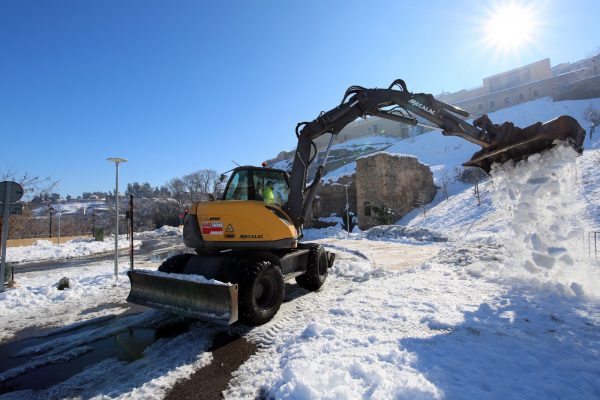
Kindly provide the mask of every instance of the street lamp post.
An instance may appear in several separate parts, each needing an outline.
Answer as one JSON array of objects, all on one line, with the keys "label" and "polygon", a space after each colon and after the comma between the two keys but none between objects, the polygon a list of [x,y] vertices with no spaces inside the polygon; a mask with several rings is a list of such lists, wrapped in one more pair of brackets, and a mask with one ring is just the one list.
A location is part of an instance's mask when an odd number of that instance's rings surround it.
[{"label": "street lamp post", "polygon": [[61,218],[62,210],[60,201],[60,197],[59,196],[58,203],[58,210],[57,215],[58,213],[58,232],[57,243],[60,244],[61,230]]},{"label": "street lamp post", "polygon": [[115,279],[119,278],[118,277],[118,243],[119,221],[119,205],[118,198],[119,194],[118,190],[119,168],[119,164],[127,161],[126,159],[122,158],[111,157],[106,160],[114,162],[116,167],[115,200],[115,209],[116,213],[115,220],[115,248],[114,269]]}]

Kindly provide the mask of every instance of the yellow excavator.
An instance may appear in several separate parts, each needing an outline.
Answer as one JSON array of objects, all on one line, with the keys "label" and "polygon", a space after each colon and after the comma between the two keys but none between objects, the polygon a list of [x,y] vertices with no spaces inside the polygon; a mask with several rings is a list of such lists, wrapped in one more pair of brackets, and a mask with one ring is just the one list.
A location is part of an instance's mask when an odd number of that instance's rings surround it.
[{"label": "yellow excavator", "polygon": [[[165,260],[156,271],[129,271],[131,289],[127,301],[201,319],[223,321],[230,324],[239,321],[252,325],[266,323],[277,313],[284,295],[284,282],[294,278],[297,284],[311,291],[319,289],[324,283],[335,256],[318,244],[301,243],[302,230],[324,172],[324,163],[328,156],[335,137],[347,125],[360,117],[375,116],[410,125],[421,125],[441,130],[444,135],[459,136],[482,147],[465,165],[480,168],[489,173],[492,164],[521,160],[532,154],[549,149],[558,143],[566,143],[581,154],[586,133],[573,117],[562,116],[545,123],[537,123],[522,129],[509,122],[494,124],[485,115],[469,123],[465,120],[470,114],[459,108],[439,101],[429,94],[409,92],[404,81],[396,80],[386,89],[369,89],[354,85],[347,90],[340,105],[310,121],[298,123],[296,130],[298,141],[291,172],[263,167],[244,166],[233,169],[221,200],[194,203],[184,221],[183,239],[186,246],[195,250],[196,254],[179,254]],[[308,169],[318,153],[313,140],[327,133],[332,135],[321,163],[317,168],[311,183],[307,185]]]}]

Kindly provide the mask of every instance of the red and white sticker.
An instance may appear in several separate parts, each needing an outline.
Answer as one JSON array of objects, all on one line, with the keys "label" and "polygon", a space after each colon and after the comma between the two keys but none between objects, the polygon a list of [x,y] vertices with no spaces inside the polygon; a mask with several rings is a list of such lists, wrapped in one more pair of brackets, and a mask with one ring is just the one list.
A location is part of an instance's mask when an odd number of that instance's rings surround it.
[{"label": "red and white sticker", "polygon": [[201,233],[204,235],[222,235],[223,233],[223,223],[221,222],[206,222],[202,223]]}]

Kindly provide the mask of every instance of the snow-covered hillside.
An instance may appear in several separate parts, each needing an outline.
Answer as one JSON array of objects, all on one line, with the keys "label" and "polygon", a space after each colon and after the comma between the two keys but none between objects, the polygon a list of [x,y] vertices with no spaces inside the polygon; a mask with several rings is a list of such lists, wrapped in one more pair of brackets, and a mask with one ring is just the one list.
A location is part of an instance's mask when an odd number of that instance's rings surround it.
[{"label": "snow-covered hillside", "polygon": [[[390,146],[385,149],[386,152],[413,155],[417,157],[419,161],[430,166],[434,174],[434,178],[438,185],[444,170],[451,179],[456,175],[456,167],[459,167],[481,148],[461,138],[450,136],[444,136],[438,131],[432,131],[415,137],[402,140],[390,139]],[[554,102],[549,98],[544,98],[521,104],[494,112],[488,115],[494,123],[501,123],[505,121],[512,121],[517,126],[524,127],[539,121],[545,122],[561,115],[569,115],[577,119],[586,130],[589,124],[583,117],[583,113],[586,107],[590,105],[600,109],[600,99],[574,100]],[[355,163],[349,163],[338,170],[330,171],[325,175],[324,180],[336,181],[339,176],[352,174],[356,167]],[[586,137],[585,148],[593,148],[599,142],[597,138],[592,142]],[[451,193],[457,193],[465,189],[464,185],[451,185]],[[367,138],[350,141],[348,145],[358,145],[362,139],[368,142],[374,138]],[[347,145],[343,143],[337,146]]]}]

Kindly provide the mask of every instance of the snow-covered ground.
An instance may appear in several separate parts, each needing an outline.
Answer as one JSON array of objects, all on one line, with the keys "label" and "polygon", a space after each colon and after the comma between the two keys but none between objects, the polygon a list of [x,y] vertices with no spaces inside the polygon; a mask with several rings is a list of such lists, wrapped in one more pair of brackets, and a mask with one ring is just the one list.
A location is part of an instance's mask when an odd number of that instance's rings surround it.
[{"label": "snow-covered ground", "polygon": [[[318,241],[338,255],[323,289],[312,294],[292,285],[276,318],[262,326],[240,331],[260,348],[232,376],[225,398],[323,399],[506,398],[537,399],[544,398],[595,399],[600,397],[600,270],[587,236],[600,222],[600,176],[596,173],[600,150],[589,150],[577,159],[570,149],[559,148],[519,164],[494,170],[492,179],[481,186],[482,204],[478,205],[471,188],[459,190],[451,198],[407,219],[407,227],[393,226],[348,234],[337,227],[306,231],[306,240]],[[84,354],[93,340],[138,326],[155,327],[169,322],[170,316],[153,310],[124,318],[114,317],[122,308],[96,309],[98,305],[123,302],[129,286],[124,273],[114,280],[111,262],[98,262],[75,272],[66,269],[24,274],[20,279],[21,287],[0,295],[0,341],[6,341],[21,329],[34,326],[64,326],[89,323],[96,318],[115,318],[114,322],[83,337],[74,333],[25,351],[41,355],[26,366],[0,372],[0,380],[23,373],[22,368],[33,368]],[[145,349],[143,358],[127,363],[108,358],[48,389],[7,394],[4,398],[162,398],[176,381],[211,363],[210,344],[217,327],[199,322],[178,336],[158,340]],[[61,276],[70,276],[72,288],[59,292],[54,285]],[[527,107],[555,107],[540,100]],[[139,267],[154,270],[159,263],[148,262]],[[464,151],[449,146],[444,154]],[[566,109],[558,114],[578,114]],[[413,154],[405,149],[396,152]]]},{"label": "snow-covered ground", "polygon": [[[54,212],[59,212],[64,215],[81,213],[82,214],[109,210],[105,200],[96,200],[80,201],[75,200],[71,201],[67,201],[53,204]],[[46,205],[35,208],[33,211],[34,214],[39,216],[48,214],[48,207]]]},{"label": "snow-covered ground", "polygon": [[[54,244],[48,240],[40,240],[32,245],[28,246],[11,247],[7,248],[7,262],[19,263],[36,261],[66,259],[86,256],[114,251],[114,236],[108,236],[102,241],[96,241],[92,238],[81,238],[75,239],[59,244]],[[148,239],[182,235],[182,229],[177,227],[164,226],[156,230],[134,234],[134,247],[139,247],[141,244],[141,239]],[[118,245],[119,249],[124,249],[129,247],[129,241],[125,235],[119,235]]]}]

